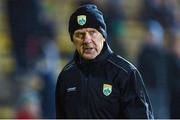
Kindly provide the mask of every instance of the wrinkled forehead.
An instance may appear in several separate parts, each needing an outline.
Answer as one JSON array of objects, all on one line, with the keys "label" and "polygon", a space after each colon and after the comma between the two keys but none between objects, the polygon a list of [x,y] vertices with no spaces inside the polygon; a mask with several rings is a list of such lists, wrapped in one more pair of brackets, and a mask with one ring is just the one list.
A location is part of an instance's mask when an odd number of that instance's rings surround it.
[{"label": "wrinkled forehead", "polygon": [[99,31],[94,28],[82,28],[80,29],[75,30],[74,34],[75,33],[79,33],[86,32],[95,31],[93,32],[97,32]]}]

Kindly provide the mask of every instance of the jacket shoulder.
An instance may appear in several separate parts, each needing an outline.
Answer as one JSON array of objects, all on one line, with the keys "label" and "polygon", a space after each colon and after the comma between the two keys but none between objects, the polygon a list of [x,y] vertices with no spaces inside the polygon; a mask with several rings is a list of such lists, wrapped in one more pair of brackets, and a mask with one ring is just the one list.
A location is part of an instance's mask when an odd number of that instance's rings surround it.
[{"label": "jacket shoulder", "polygon": [[62,70],[62,72],[68,71],[69,70],[75,66],[75,62],[76,61],[72,60],[66,64]]},{"label": "jacket shoulder", "polygon": [[66,64],[63,68],[59,74],[58,79],[63,78],[64,78],[65,75],[66,77],[66,73],[68,76],[68,72],[71,70],[73,70],[71,69],[75,66],[75,62],[76,61],[72,60]]},{"label": "jacket shoulder", "polygon": [[118,55],[114,54],[112,54],[110,58],[109,56],[108,62],[117,68],[122,70],[126,73],[128,74],[133,71],[136,70],[136,67],[131,63],[122,57]]}]

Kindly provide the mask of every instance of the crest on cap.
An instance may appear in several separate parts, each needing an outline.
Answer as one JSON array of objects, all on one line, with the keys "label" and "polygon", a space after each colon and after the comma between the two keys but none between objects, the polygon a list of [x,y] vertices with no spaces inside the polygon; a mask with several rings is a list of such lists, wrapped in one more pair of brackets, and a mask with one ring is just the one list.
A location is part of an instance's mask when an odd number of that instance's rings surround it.
[{"label": "crest on cap", "polygon": [[112,85],[108,84],[103,84],[103,93],[105,96],[109,96],[111,94],[112,90]]},{"label": "crest on cap", "polygon": [[78,16],[77,17],[77,21],[79,25],[83,26],[86,22],[86,15],[80,15]]}]

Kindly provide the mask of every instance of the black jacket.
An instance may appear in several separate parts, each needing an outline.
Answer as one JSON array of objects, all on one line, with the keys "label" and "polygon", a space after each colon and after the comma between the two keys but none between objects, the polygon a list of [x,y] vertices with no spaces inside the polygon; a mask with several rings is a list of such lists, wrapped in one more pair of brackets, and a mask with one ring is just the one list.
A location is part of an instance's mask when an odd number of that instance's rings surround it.
[{"label": "black jacket", "polygon": [[64,68],[60,74],[58,78],[56,89],[56,117],[59,118],[153,118],[153,114],[150,102],[145,89],[144,84],[140,75],[137,69],[130,63],[121,57],[116,55],[111,51],[106,43],[105,44],[101,53],[101,54],[96,57],[96,59],[88,61],[83,60],[76,52],[74,59],[68,64]]}]

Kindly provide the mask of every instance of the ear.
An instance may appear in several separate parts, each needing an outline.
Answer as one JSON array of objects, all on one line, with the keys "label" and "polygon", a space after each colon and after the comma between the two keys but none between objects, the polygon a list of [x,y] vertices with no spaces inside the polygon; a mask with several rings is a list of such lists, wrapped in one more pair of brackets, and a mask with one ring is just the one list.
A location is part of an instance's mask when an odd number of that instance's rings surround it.
[{"label": "ear", "polygon": [[71,32],[70,37],[70,38],[73,43],[73,39],[74,33],[72,34]]},{"label": "ear", "polygon": [[105,42],[105,38],[103,37],[101,33],[99,34],[101,34],[100,39],[102,39],[103,42]]},{"label": "ear", "polygon": [[103,40],[105,43],[105,38],[103,36]]},{"label": "ear", "polygon": [[71,43],[72,41],[74,45],[74,32],[71,36]]}]

